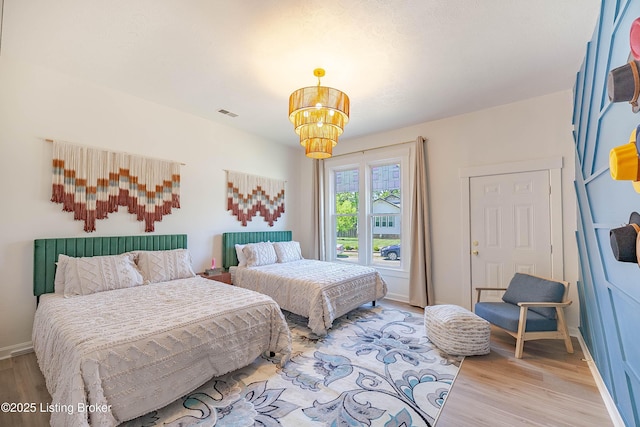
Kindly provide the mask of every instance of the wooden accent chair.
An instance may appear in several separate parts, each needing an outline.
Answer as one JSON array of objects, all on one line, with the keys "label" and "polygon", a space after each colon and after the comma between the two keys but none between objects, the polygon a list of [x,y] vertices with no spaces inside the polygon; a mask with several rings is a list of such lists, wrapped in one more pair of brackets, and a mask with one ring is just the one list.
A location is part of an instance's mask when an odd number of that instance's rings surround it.
[{"label": "wooden accent chair", "polygon": [[[528,340],[543,339],[563,339],[568,353],[573,353],[573,348],[565,320],[564,309],[573,302],[567,299],[569,287],[569,283],[522,273],[516,273],[507,288],[481,287],[477,289],[477,301],[475,305],[475,313],[480,317],[501,328],[511,335],[516,339],[515,358],[522,358],[524,342]],[[490,290],[497,291],[504,291],[502,302],[481,302],[481,292]]]}]

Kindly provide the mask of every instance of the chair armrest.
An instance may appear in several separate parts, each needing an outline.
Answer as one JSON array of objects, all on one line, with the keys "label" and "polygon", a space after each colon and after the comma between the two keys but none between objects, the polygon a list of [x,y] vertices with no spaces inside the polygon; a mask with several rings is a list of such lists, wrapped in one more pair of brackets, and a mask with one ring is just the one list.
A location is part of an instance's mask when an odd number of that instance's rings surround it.
[{"label": "chair armrest", "polygon": [[476,302],[480,302],[481,295],[481,291],[506,291],[506,288],[488,287],[478,287],[476,288],[475,288],[477,292],[477,297]]},{"label": "chair armrest", "polygon": [[519,302],[517,305],[521,307],[566,307],[572,304],[572,301],[566,301],[564,302],[559,303],[547,302]]}]

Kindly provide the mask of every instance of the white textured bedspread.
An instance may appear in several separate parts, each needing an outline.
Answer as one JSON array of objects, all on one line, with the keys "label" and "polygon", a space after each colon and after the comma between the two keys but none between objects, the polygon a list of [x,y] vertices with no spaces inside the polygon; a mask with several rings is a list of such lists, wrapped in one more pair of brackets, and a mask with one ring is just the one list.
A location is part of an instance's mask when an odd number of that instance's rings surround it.
[{"label": "white textured bedspread", "polygon": [[234,273],[234,285],[253,290],[271,296],[285,310],[309,318],[308,326],[316,335],[325,335],[335,319],[363,304],[383,298],[387,292],[386,284],[380,275],[374,268],[344,263],[336,263],[304,259],[296,261],[253,267],[238,267]]},{"label": "white textured bedspread", "polygon": [[280,353],[285,361],[291,352],[291,339],[288,327],[277,304],[267,296],[198,277],[68,298],[55,295],[44,295],[36,312],[32,339],[36,355],[52,399],[51,426],[113,426],[164,406],[201,385],[210,379],[247,365],[265,351]]}]

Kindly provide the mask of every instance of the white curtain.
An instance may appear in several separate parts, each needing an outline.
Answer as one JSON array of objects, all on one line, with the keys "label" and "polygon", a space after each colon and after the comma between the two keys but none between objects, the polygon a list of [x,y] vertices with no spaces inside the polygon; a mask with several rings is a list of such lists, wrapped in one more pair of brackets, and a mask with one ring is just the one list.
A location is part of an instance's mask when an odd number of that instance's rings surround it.
[{"label": "white curtain", "polygon": [[411,227],[413,234],[411,251],[412,257],[410,273],[409,301],[411,305],[423,307],[434,304],[434,293],[431,275],[431,246],[429,212],[427,177],[427,162],[424,137],[419,136],[415,143],[415,168],[413,180],[414,184],[414,190],[412,196]]},{"label": "white curtain", "polygon": [[321,260],[325,260],[325,243],[324,238],[325,234],[324,219],[324,161],[320,159],[313,160],[312,202],[313,248],[313,258]]}]

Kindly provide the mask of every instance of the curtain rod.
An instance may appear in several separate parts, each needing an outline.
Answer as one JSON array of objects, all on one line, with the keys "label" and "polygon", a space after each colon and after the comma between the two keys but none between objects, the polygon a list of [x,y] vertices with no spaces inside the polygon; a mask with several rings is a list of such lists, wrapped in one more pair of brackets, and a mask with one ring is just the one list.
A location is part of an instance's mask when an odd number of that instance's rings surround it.
[{"label": "curtain rod", "polygon": [[[344,153],[337,155],[332,156],[332,158],[344,156],[353,154],[358,153],[363,153],[366,151],[372,151],[374,150],[386,148],[399,146],[407,144],[411,144],[415,142],[415,140],[411,141],[409,141],[392,144],[389,144],[381,146],[370,148],[371,149],[357,150],[352,152]],[[426,143],[426,138],[425,141]]]},{"label": "curtain rod", "polygon": [[[172,161],[174,160],[169,160],[153,158],[125,152],[119,152],[123,154],[138,156],[141,157],[145,157],[154,160],[158,160],[167,162],[180,163],[180,165],[185,166],[186,164],[187,163]],[[71,143],[66,141],[58,140],[57,141],[59,142],[66,143],[74,145],[78,145],[90,148],[95,148],[97,147],[94,147],[78,144]],[[42,138],[45,142],[52,143],[54,142],[54,139],[48,138]],[[107,151],[109,150],[104,150]]]}]

